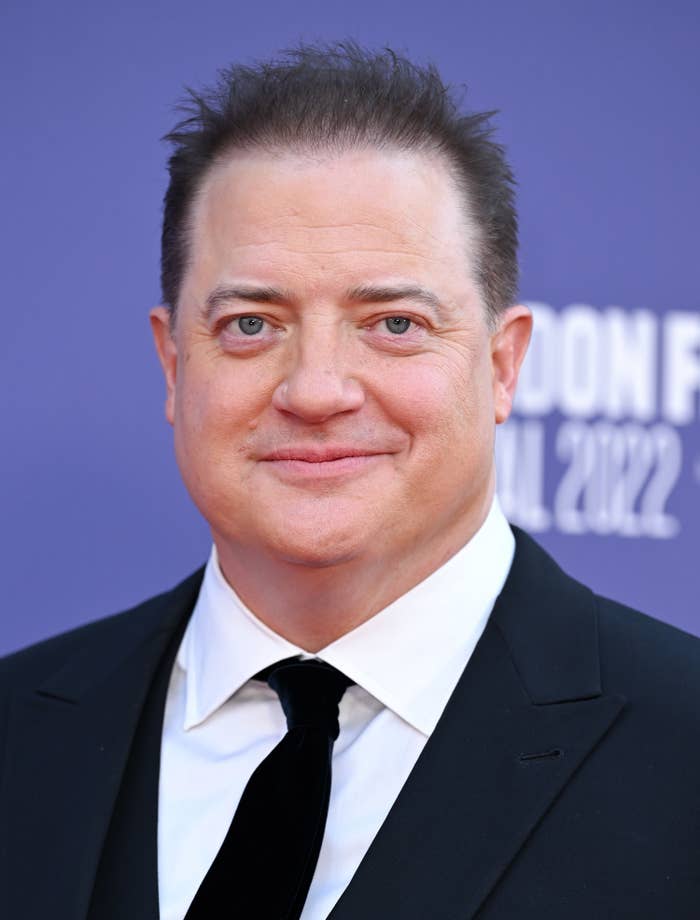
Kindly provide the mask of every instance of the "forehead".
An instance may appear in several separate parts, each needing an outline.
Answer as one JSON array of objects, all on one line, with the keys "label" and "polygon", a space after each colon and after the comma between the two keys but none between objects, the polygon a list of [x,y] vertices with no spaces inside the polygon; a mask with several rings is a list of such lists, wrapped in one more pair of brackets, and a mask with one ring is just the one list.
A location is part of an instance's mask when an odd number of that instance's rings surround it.
[{"label": "forehead", "polygon": [[192,208],[190,275],[200,276],[235,273],[277,274],[281,272],[309,283],[332,279],[361,282],[373,274],[403,275],[448,274],[472,281],[475,232],[465,197],[458,189],[445,161],[435,153],[363,149],[340,152],[319,153],[250,151],[236,152],[209,170]]}]

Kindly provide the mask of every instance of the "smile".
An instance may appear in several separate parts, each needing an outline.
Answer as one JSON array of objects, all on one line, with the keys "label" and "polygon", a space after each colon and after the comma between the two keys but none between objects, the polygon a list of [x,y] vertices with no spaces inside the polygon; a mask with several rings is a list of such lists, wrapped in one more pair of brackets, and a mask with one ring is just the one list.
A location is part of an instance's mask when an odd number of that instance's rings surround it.
[{"label": "smile", "polygon": [[362,474],[382,460],[388,454],[381,452],[363,452],[355,448],[305,448],[300,450],[292,449],[277,450],[259,461],[283,479],[290,481],[312,481],[325,480]]}]

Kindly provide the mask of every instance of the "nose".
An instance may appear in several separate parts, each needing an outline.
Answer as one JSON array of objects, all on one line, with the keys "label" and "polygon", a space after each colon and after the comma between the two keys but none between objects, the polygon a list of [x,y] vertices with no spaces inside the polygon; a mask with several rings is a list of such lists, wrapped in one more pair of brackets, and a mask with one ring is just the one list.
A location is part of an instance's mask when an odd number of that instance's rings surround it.
[{"label": "nose", "polygon": [[341,346],[335,339],[331,330],[326,329],[323,333],[308,338],[298,344],[288,371],[273,393],[273,404],[278,410],[292,414],[305,421],[312,423],[322,422],[336,415],[357,410],[364,404],[364,391],[360,382],[348,373]]}]

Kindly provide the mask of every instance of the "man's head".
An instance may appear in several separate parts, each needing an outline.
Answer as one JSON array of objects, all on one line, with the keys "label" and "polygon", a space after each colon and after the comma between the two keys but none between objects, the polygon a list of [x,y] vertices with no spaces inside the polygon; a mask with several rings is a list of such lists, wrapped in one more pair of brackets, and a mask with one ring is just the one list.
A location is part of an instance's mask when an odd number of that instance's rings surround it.
[{"label": "man's head", "polygon": [[491,322],[501,310],[514,303],[517,295],[517,218],[514,206],[513,178],[502,148],[491,139],[490,113],[463,114],[433,66],[422,68],[388,50],[382,53],[369,52],[350,42],[327,48],[303,45],[280,60],[249,67],[238,65],[221,72],[218,87],[202,93],[191,92],[185,118],[165,137],[175,146],[170,161],[170,183],[165,197],[162,239],[161,278],[163,302],[176,311],[183,277],[190,254],[192,207],[211,168],[235,150],[322,152],[370,148],[435,154],[444,159],[454,181],[473,232],[471,260]]},{"label": "man's head", "polygon": [[[364,560],[399,583],[397,565],[424,576],[465,543],[483,520],[493,493],[493,428],[507,417],[530,326],[528,311],[511,305],[515,267],[501,277],[502,267],[514,256],[515,230],[508,171],[500,150],[486,139],[481,118],[470,125],[480,177],[500,175],[501,191],[487,207],[484,180],[465,187],[457,176],[448,141],[401,146],[400,139],[442,123],[447,102],[439,95],[437,77],[388,56],[364,59],[354,48],[346,55],[303,52],[299,64],[228,73],[243,82],[229,90],[235,112],[255,96],[244,137],[199,152],[200,171],[177,208],[172,183],[166,205],[166,233],[175,254],[164,261],[164,293],[177,318],[164,306],[153,311],[152,322],[168,388],[166,412],[174,427],[178,463],[194,500],[211,525],[226,572],[267,558],[311,570]],[[323,120],[316,98],[305,100],[316,133],[299,142],[306,109],[284,80],[286,72],[292,85],[325,87],[332,106]],[[391,97],[395,139],[346,127],[362,119],[387,133],[391,126],[381,108],[380,84]],[[189,140],[181,130],[172,168],[176,178],[202,139]],[[287,134],[281,133],[276,114],[266,143],[266,113],[289,107]],[[201,120],[223,122],[223,114],[201,114]],[[490,254],[502,244],[509,258]],[[400,90],[408,108],[400,111]]]}]

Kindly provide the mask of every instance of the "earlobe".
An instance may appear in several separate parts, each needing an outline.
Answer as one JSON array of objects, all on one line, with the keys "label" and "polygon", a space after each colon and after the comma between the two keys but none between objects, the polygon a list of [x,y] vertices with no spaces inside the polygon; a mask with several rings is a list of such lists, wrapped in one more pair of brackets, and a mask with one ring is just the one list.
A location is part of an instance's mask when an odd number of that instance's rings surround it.
[{"label": "earlobe", "polygon": [[173,425],[175,414],[175,388],[177,372],[177,347],[175,342],[171,325],[171,313],[165,306],[157,306],[151,310],[149,316],[156,349],[163,372],[166,385],[166,394],[165,413],[168,421]]},{"label": "earlobe", "polygon": [[496,424],[502,424],[509,416],[512,408],[519,372],[529,344],[533,321],[531,312],[525,305],[518,305],[509,308],[502,314],[498,330],[492,335],[492,360],[495,418]]}]

